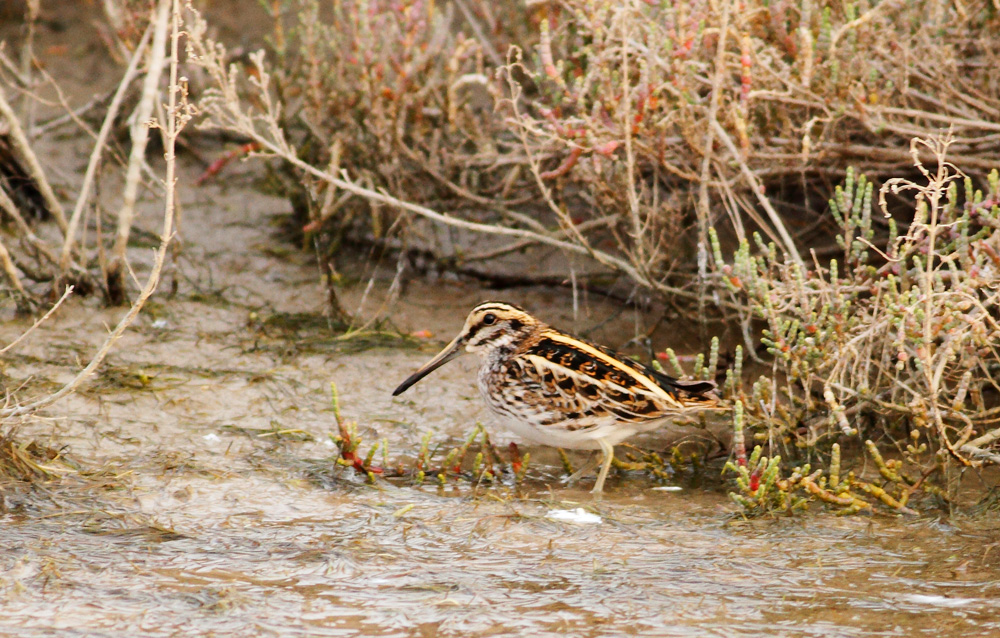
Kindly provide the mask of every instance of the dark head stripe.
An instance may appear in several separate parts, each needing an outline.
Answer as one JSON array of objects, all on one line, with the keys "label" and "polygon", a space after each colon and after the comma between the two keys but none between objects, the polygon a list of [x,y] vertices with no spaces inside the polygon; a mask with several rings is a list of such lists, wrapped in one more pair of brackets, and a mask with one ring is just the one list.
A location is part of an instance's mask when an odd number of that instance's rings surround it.
[{"label": "dark head stripe", "polygon": [[504,302],[498,301],[487,301],[478,305],[474,310],[474,312],[487,311],[496,311],[500,312],[515,311],[527,314],[525,310],[518,306]]},{"label": "dark head stripe", "polygon": [[[481,321],[469,329],[469,336],[471,337],[479,335],[480,331],[487,325]],[[470,338],[470,345],[481,345],[483,340],[481,337],[480,339],[472,340]]]}]

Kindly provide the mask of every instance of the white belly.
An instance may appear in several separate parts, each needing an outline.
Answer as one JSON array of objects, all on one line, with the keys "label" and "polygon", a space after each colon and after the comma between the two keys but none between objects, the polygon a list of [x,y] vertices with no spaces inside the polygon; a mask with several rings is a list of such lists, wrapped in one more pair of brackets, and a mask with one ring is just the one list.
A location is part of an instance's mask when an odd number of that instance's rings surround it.
[{"label": "white belly", "polygon": [[525,440],[538,444],[567,449],[597,450],[602,448],[598,441],[602,439],[613,446],[641,432],[647,432],[661,427],[668,419],[639,423],[631,423],[616,421],[601,424],[586,430],[570,431],[557,426],[539,426],[491,410],[498,424]]}]

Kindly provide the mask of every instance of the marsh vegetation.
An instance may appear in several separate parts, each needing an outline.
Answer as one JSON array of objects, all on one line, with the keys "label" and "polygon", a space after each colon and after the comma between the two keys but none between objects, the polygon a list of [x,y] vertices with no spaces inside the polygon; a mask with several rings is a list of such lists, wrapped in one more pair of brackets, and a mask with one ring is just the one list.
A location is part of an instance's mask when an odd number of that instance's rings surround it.
[{"label": "marsh vegetation", "polygon": [[[0,409],[0,630],[26,634],[495,635],[986,635],[997,631],[998,546],[1000,195],[1000,8],[994,0],[967,2],[431,2],[412,0],[49,3],[0,8],[0,379],[6,399]],[[585,456],[521,444],[491,424],[475,395],[473,362],[457,361],[399,401],[390,390],[457,330],[469,308],[485,298],[514,300],[548,321],[687,378],[715,380],[730,411],[681,422],[622,448],[602,502],[561,481]]]}]

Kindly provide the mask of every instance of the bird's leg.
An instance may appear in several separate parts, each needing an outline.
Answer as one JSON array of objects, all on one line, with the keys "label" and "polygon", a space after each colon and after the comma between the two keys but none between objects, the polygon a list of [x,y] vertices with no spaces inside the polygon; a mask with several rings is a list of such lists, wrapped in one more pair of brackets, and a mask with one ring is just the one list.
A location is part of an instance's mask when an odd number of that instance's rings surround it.
[{"label": "bird's leg", "polygon": [[614,455],[614,450],[613,446],[603,439],[597,439],[600,445],[604,455],[602,467],[594,487],[592,493],[598,495],[602,493],[604,482],[611,466]]},{"label": "bird's leg", "polygon": [[573,484],[585,474],[593,469],[598,465],[597,458],[597,452],[595,451],[590,454],[588,459],[581,468],[571,474],[568,478],[564,479],[564,483],[568,486]]}]

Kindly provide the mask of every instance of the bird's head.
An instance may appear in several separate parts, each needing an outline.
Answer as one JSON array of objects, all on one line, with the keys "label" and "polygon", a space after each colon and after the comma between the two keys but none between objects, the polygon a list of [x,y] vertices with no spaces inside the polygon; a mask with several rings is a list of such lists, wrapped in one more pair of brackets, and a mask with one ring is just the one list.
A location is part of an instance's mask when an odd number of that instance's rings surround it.
[{"label": "bird's head", "polygon": [[521,308],[504,302],[488,301],[478,305],[469,314],[461,331],[439,354],[409,377],[394,390],[393,396],[399,395],[431,372],[465,352],[473,352],[484,356],[497,349],[507,347],[521,339],[539,327],[541,323]]}]

